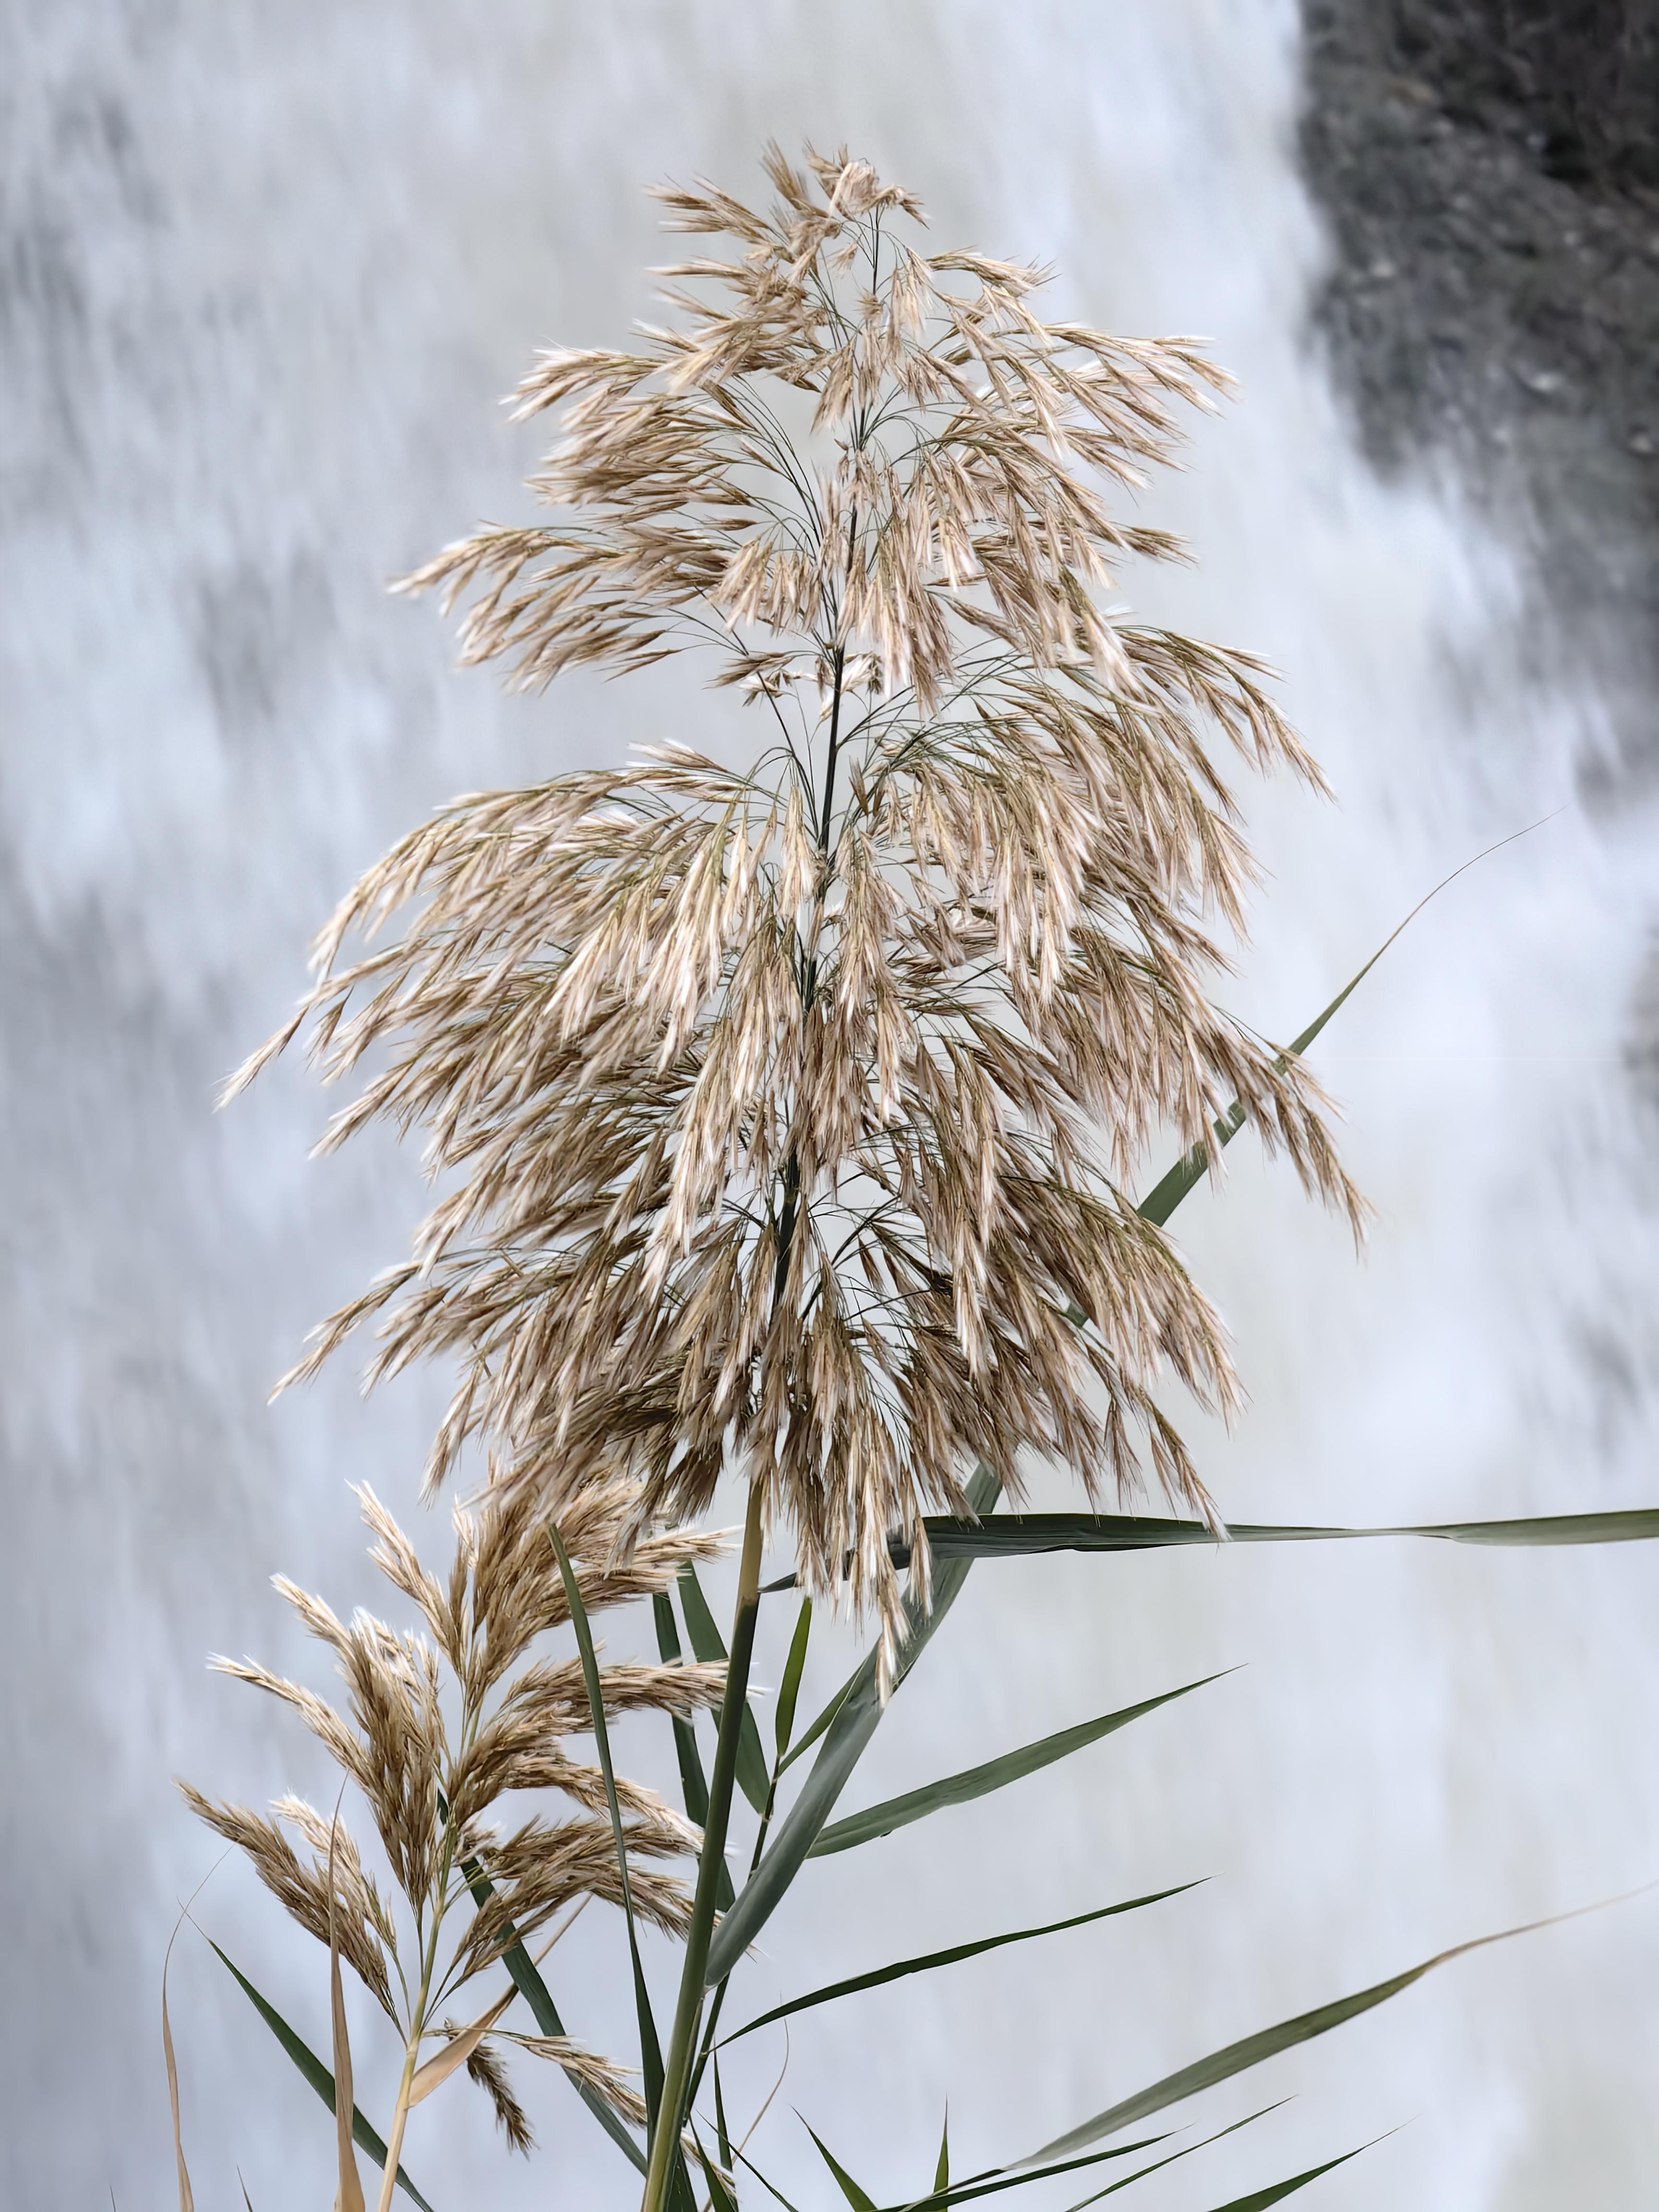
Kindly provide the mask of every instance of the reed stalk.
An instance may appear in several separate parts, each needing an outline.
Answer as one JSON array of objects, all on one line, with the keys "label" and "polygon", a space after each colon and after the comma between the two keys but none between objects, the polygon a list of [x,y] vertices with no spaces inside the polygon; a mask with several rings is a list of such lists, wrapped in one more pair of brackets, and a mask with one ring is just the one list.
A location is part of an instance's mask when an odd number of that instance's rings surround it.
[{"label": "reed stalk", "polygon": [[[1364,1206],[1340,1165],[1302,1052],[1347,994],[1282,1050],[1248,1031],[1211,997],[1255,871],[1223,763],[1323,782],[1251,654],[1136,623],[1105,599],[1119,556],[1170,559],[1180,544],[1115,508],[1177,445],[1176,402],[1202,406],[1227,382],[1192,340],[1121,338],[1034,312],[1045,273],[973,252],[922,252],[918,203],[842,152],[796,167],[771,148],[766,214],[709,185],[663,191],[672,227],[732,249],[666,270],[678,324],[619,349],[546,353],[518,391],[520,418],[560,410],[561,437],[533,483],[554,523],[480,529],[407,580],[467,592],[466,658],[509,658],[522,684],[700,649],[761,722],[764,745],[740,769],[671,744],[629,765],[459,799],[408,836],[349,893],[319,943],[314,989],[240,1081],[306,1025],[331,1077],[373,1069],[327,1142],[380,1119],[425,1132],[441,1193],[409,1260],[325,1322],[295,1376],[310,1373],[362,1324],[380,1330],[372,1377],[435,1355],[459,1374],[426,1470],[434,1488],[476,1451],[482,1484],[445,1589],[367,1493],[379,1565],[422,1616],[412,1636],[283,1587],[348,1679],[351,1717],[251,1663],[229,1669],[297,1707],[368,1802],[419,1950],[406,1981],[393,1917],[349,1837],[287,1799],[274,1820],[192,1796],[304,1926],[358,1974],[403,2038],[403,2072],[386,2144],[340,2095],[339,2136],[383,2156],[379,2212],[391,2211],[410,2109],[465,2063],[519,2148],[530,2137],[499,2063],[503,2046],[555,2060],[643,2180],[643,2212],[682,2212],[688,2156],[701,2155],[711,2212],[736,2203],[718,2050],[803,2009],[1158,1902],[1174,1888],[951,1946],[845,1979],[715,2033],[744,1949],[811,1861],[1006,1786],[1204,1686],[1141,1698],[832,1822],[840,1793],[977,1558],[1208,1543],[1225,1533],[1162,1401],[1170,1378],[1223,1413],[1239,1398],[1221,1324],[1164,1228],[1246,1125],[1358,1230]],[[788,1742],[811,1615],[804,1607],[769,1764],[748,1709],[763,1539],[784,1536],[803,1589],[877,1620],[876,1647],[796,1744]],[[569,2040],[525,1943],[572,1902],[592,1895],[626,1918],[647,2094]],[[957,2194],[976,2197],[1121,2154],[1095,2141],[1383,2002],[1433,1961],[1202,2059]],[[613,1771],[606,1716],[643,1705],[674,1719],[686,1818]],[[1178,1516],[1010,1515],[1032,1458],[1054,1460],[1121,1508],[1149,1471]],[[692,1566],[722,1547],[696,1526],[726,1473],[746,1486],[735,1609],[724,1651]],[[657,1607],[661,1667],[599,1666],[588,1613],[647,1595]],[[1576,1534],[1525,1522],[1412,1532],[1483,1542],[1609,1540],[1655,1533],[1659,1516],[1601,1516]],[[667,2054],[659,2055],[635,1918],[684,1945]],[[504,1961],[513,1979],[465,2027],[437,2020],[445,1996]],[[569,1818],[502,1829],[485,1815],[514,1792],[563,1792]],[[725,1857],[739,1782],[759,1816],[745,1885],[733,1898]],[[1176,1139],[1184,1158],[1139,1206],[1132,1198],[1150,1145]],[[712,2063],[720,2172],[691,2109]],[[570,1622],[581,1670],[530,1647]],[[682,1665],[670,1589],[676,1583],[699,1665]],[[693,1887],[643,1863],[696,1852]],[[691,1721],[719,1710],[711,1778]],[[496,2026],[522,1995],[542,2033]],[[1372,1532],[1259,1528],[1253,1541]],[[1277,2203],[1333,2162],[1239,2203]],[[875,2203],[820,2145],[849,2202]],[[954,2203],[943,2142],[931,2197]],[[598,1771],[563,1748],[591,1730]]]},{"label": "reed stalk", "polygon": [[720,1710],[715,1759],[710,1781],[708,1813],[699,1856],[697,1878],[685,1943],[677,2004],[665,2066],[662,2100],[652,2139],[641,2212],[663,2212],[686,2106],[692,2059],[702,2012],[703,1989],[735,1783],[739,1735],[744,1711],[759,1602],[763,1494],[758,1484],[750,1486],[746,1510],[725,1692]]}]

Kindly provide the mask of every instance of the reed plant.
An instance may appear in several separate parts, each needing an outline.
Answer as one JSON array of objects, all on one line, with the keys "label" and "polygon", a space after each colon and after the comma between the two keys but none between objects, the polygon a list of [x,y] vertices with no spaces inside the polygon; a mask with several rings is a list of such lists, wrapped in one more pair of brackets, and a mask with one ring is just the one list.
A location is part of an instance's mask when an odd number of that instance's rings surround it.
[{"label": "reed plant", "polygon": [[[337,2114],[343,2206],[362,2202],[353,2142],[381,2163],[380,2212],[392,2198],[412,2107],[462,2070],[483,2085],[518,2148],[530,2134],[503,2064],[515,2049],[558,2063],[637,2175],[645,2212],[725,2212],[760,2181],[726,2114],[720,2051],[797,2012],[1059,1928],[1007,1929],[840,1982],[733,2024],[726,2007],[748,1948],[811,1861],[1004,1786],[1184,1693],[1179,1688],[836,1820],[855,1765],[979,1557],[1333,1533],[1224,1527],[1168,1410],[1170,1386],[1225,1413],[1239,1396],[1221,1325],[1164,1225],[1246,1123],[1359,1232],[1363,1215],[1302,1054],[1336,1003],[1289,1047],[1265,1043],[1216,1001],[1253,872],[1227,763],[1323,785],[1255,656],[1133,621],[1109,599],[1121,562],[1184,557],[1127,505],[1227,380],[1191,340],[1123,338],[1036,313],[1044,274],[975,252],[927,252],[917,202],[844,153],[795,164],[769,149],[763,211],[708,185],[661,191],[669,227],[714,246],[662,272],[672,320],[620,349],[545,353],[516,393],[517,416],[555,416],[557,441],[532,482],[550,521],[477,530],[407,580],[465,601],[464,653],[533,688],[583,666],[621,675],[690,652],[739,706],[729,760],[665,744],[629,764],[459,799],[401,841],[349,894],[319,939],[313,989],[233,1089],[305,1030],[329,1079],[363,1078],[325,1142],[381,1121],[422,1136],[439,1192],[409,1258],[323,1325],[295,1378],[372,1325],[374,1377],[435,1358],[457,1376],[424,1480],[471,1485],[445,1580],[367,1492],[374,1558],[418,1621],[401,1631],[281,1586],[346,1677],[350,1717],[250,1662],[228,1670],[294,1705],[369,1812],[392,1887],[380,1889],[349,1825],[290,1798],[267,1817],[190,1796],[331,1957],[333,2069],[232,1968]],[[915,2203],[933,2209],[1149,2152],[1098,2195],[1189,2153],[1124,2130],[1405,1987],[1432,1962],[1185,2068],[1011,2166],[953,2180],[945,2143]],[[640,2086],[568,2038],[532,1949],[590,1896],[620,1911],[638,2023]],[[385,2142],[351,2106],[340,1961],[386,2013],[404,2058]],[[811,1726],[795,1723],[815,1607],[868,1621],[870,1652]],[[672,1724],[684,1811],[613,1771],[609,1718],[642,1707]],[[697,1578],[718,1483],[742,1498],[735,1613],[722,1635]],[[759,1612],[800,1593],[768,1752],[748,1694]],[[600,1664],[588,1616],[650,1600],[657,1659]],[[1075,1475],[1085,1512],[1018,1511],[1035,1460]],[[675,1946],[678,1984],[660,2031],[644,1925]],[[1181,1161],[1139,1204],[1133,1182],[1160,1141]],[[826,2140],[825,2172],[854,2206],[866,2193]],[[445,2008],[500,1970],[470,2022]],[[1170,1517],[1126,1510],[1150,1480]],[[568,1627],[576,1655],[552,1658],[538,1639]],[[1275,2203],[1326,2166],[1240,2202]],[[1065,1928],[1152,1904],[1108,1903]],[[694,1719],[714,1712],[712,1766]]]}]

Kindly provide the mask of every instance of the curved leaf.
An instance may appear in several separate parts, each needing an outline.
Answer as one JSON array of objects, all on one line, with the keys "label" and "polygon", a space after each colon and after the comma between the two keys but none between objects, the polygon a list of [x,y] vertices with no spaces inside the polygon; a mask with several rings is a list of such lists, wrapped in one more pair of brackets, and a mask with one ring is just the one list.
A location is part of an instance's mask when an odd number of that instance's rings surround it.
[{"label": "curved leaf", "polygon": [[[1051,1923],[970,1942],[929,1954],[911,1958],[828,1985],[775,2007],[721,2039],[720,2047],[793,2014],[905,1977],[953,1964],[994,1949],[1084,1925],[1104,1917],[1122,1914],[1186,1892],[1199,1884],[1191,1882]],[[946,2133],[939,2154],[948,2164],[948,2118]],[[945,2183],[936,2182],[936,2191]]]},{"label": "curved leaf", "polygon": [[[1362,2146],[1280,2183],[1230,2201],[1226,2205],[1216,2209],[1216,2212],[1264,2212],[1292,2193],[1360,2154],[1361,2149],[1370,2146]],[[1080,2208],[1073,2208],[1073,2212],[1080,2212]]]},{"label": "curved leaf", "polygon": [[811,1602],[810,1597],[802,1601],[780,1687],[775,1718],[775,1741],[776,1758],[781,1763],[788,1750],[810,1637],[811,1620]]},{"label": "curved leaf", "polygon": [[974,1767],[884,1802],[825,1828],[811,1848],[810,1856],[827,1856],[883,1836],[944,1808],[973,1801],[1034,1772],[1123,1728],[1134,1720],[1220,1677],[1215,1674],[1056,1733]]},{"label": "curved leaf", "polygon": [[[1480,860],[1540,827],[1553,817],[1547,817],[1494,843],[1460,866],[1425,896],[1329,1003],[1277,1058],[1276,1065],[1281,1071],[1290,1059],[1304,1052],[1417,915],[1452,882]],[[1143,1218],[1163,1227],[1176,1207],[1210,1170],[1211,1158],[1207,1141],[1197,1143],[1168,1171],[1137,1209]],[[1242,1127],[1247,1116],[1243,1103],[1237,1098],[1212,1126],[1217,1151],[1224,1147]]]},{"label": "curved leaf", "polygon": [[1066,1513],[999,1516],[993,1522],[931,1517],[924,1523],[933,1559],[945,1560],[1034,1556],[1059,1551],[1118,1552],[1194,1545],[1335,1541],[1409,1537],[1503,1547],[1554,1547],[1649,1540],[1659,1537],[1659,1507],[1595,1513],[1432,1524],[1361,1527],[1231,1523],[1221,1534],[1203,1522],[1136,1516]]},{"label": "curved leaf", "polygon": [[1455,1945],[1384,1981],[1240,2039],[1149,2086],[1042,2147],[1022,2163],[1029,2166],[1066,2154],[1328,2032],[1404,1991],[1439,1966],[1480,1948],[1602,1909],[1600,1905],[1556,1916]]},{"label": "curved leaf", "polygon": [[809,2124],[808,2131],[844,2196],[855,2212],[878,2212],[875,2203],[843,2168]]},{"label": "curved leaf", "polygon": [[[330,2111],[336,2111],[335,2080],[332,2073],[211,1937],[204,1939],[246,1995],[288,2055]],[[387,2153],[387,2145],[354,2104],[352,2110],[352,2136],[358,2147],[384,2171]],[[410,2179],[400,2163],[396,2177],[398,2185],[423,2212],[433,2209]]]}]

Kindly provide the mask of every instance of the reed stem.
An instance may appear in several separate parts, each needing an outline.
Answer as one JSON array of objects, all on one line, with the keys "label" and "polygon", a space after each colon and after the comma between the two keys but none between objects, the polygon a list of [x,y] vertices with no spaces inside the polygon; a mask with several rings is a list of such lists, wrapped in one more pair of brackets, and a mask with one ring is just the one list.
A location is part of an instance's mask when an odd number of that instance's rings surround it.
[{"label": "reed stem", "polygon": [[762,1540],[762,1491],[754,1482],[749,1494],[725,1689],[690,1924],[687,1935],[679,1993],[665,2068],[662,2096],[653,2135],[641,2212],[665,2212],[674,2157],[683,2127],[692,2057],[702,2003],[703,1988],[734,1786],[738,1744],[757,1616]]}]

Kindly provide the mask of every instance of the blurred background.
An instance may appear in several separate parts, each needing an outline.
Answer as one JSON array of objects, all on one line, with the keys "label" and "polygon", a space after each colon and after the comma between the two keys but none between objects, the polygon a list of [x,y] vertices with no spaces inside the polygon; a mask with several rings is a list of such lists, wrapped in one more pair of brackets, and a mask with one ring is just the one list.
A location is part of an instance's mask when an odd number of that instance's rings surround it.
[{"label": "blurred background", "polygon": [[[743,196],[765,137],[847,143],[923,197],[939,242],[1057,264],[1054,312],[1133,332],[1198,332],[1240,374],[1147,512],[1186,531],[1201,562],[1187,576],[1133,576],[1138,608],[1256,649],[1286,671],[1285,696],[1340,795],[1248,794],[1268,873],[1234,1003],[1274,1036],[1303,1024],[1453,866],[1510,831],[1550,821],[1462,878],[1419,920],[1316,1054],[1346,1113],[1349,1163],[1378,1208],[1368,1254],[1244,1138],[1221,1190],[1195,1196],[1177,1226],[1228,1317],[1251,1406],[1232,1436],[1201,1433],[1204,1470],[1226,1515],[1389,1523],[1659,1504],[1659,53],[1650,0],[4,0],[0,5],[1,2199],[21,2209],[174,2202],[158,2019],[161,1956],[217,1845],[191,1823],[167,1780],[261,1801],[329,1785],[297,1729],[204,1670],[209,1652],[247,1650],[325,1686],[266,1578],[283,1569],[343,1608],[377,1598],[346,1482],[368,1478],[441,1555],[442,1516],[414,1503],[441,1378],[405,1382],[365,1406],[345,1360],[331,1379],[266,1407],[307,1326],[401,1251],[421,1194],[413,1162],[373,1142],[307,1164],[326,1100],[296,1062],[219,1117],[217,1081],[286,1012],[309,938],[350,878],[434,805],[458,792],[618,757],[631,742],[740,741],[726,698],[674,672],[507,700],[453,652],[431,606],[387,599],[386,581],[480,517],[526,513],[531,446],[504,426],[498,400],[540,343],[610,344],[649,311],[644,270],[665,257],[641,185],[702,171]],[[981,1567],[896,1706],[848,1807],[1221,1667],[1227,1681],[975,1809],[825,1863],[767,1935],[755,2005],[895,1956],[1200,1876],[1194,1895],[813,2015],[755,2154],[799,2203],[832,2201],[798,2106],[883,2202],[921,2191],[946,2100],[963,2164],[1006,2158],[1229,2039],[1468,1936],[1624,1891],[1659,1875],[1659,1551],[1516,1552],[1387,1543]],[[1659,1899],[1623,1906],[1455,1965],[1391,2005],[1212,2100],[1212,2124],[1296,2101],[1172,2172],[1143,2202],[1196,2207],[1398,2130],[1320,2185],[1319,2203],[1416,2212],[1649,2207],[1659,2189]],[[325,2203],[332,2139],[322,2109],[197,1936],[173,1954],[186,2139],[202,2206]],[[462,2204],[628,2206],[631,2179],[559,2080],[520,2077],[547,2150],[511,2160],[465,2084],[416,2115],[407,2163],[440,2212]],[[236,1868],[215,1875],[195,1909],[319,2047],[326,2044],[325,1973]],[[555,1991],[586,2039],[627,2056],[626,2008],[586,1986],[617,1965],[617,1929],[588,1916]],[[389,2063],[365,2014],[359,2095],[390,2106]],[[752,2109],[782,2063],[768,2038],[732,2101]],[[664,1747],[624,1739],[623,1763],[666,1778]],[[844,1638],[817,1662],[806,1697],[839,1680]]]}]

